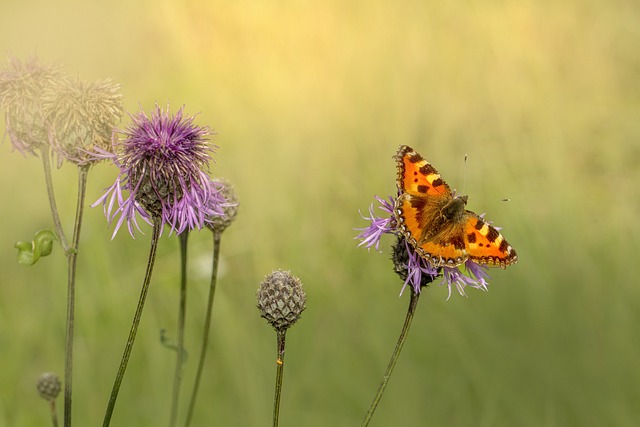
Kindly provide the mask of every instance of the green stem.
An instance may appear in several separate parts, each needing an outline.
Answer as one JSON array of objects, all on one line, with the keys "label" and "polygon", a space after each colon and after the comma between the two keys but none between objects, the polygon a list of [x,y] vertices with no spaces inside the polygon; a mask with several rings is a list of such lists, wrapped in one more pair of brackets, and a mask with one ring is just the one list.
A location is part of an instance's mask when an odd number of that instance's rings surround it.
[{"label": "green stem", "polygon": [[286,329],[277,331],[277,353],[278,355],[276,363],[277,365],[275,386],[275,390],[273,414],[273,427],[277,427],[279,420],[279,413],[281,396],[283,376],[284,364],[285,342]]},{"label": "green stem", "polygon": [[170,417],[170,427],[176,426],[180,389],[182,377],[182,367],[184,360],[184,332],[186,311],[187,289],[187,243],[189,235],[189,229],[179,235],[181,259],[181,277],[178,320],[178,331],[177,356],[172,395],[172,401]]},{"label": "green stem", "polygon": [[402,330],[391,358],[384,374],[383,379],[374,398],[368,411],[365,416],[361,426],[368,426],[368,425],[385,390],[388,381],[392,373],[407,335],[409,329],[415,312],[420,294],[415,292],[411,288],[411,297],[408,310]]},{"label": "green stem", "polygon": [[52,179],[49,148],[42,148],[41,155],[43,165],[46,185],[50,207],[52,214],[56,235],[60,241],[66,256],[69,252],[70,248],[63,230],[56,203]]},{"label": "green stem", "polygon": [[50,406],[51,418],[53,427],[58,427],[58,420],[56,407],[55,400],[53,400],[50,402]]},{"label": "green stem", "polygon": [[78,188],[76,212],[71,250],[67,251],[68,271],[67,306],[66,331],[64,396],[64,427],[71,427],[72,410],[72,389],[74,328],[75,294],[76,268],[80,234],[82,222],[88,172],[90,166],[79,166],[78,171]]},{"label": "green stem", "polygon": [[208,345],[210,326],[212,316],[213,304],[217,281],[217,276],[219,261],[221,233],[213,231],[213,264],[208,299],[207,310],[205,318],[204,328],[199,362],[193,389],[189,405],[185,426],[188,427],[192,420],[197,395],[205,361]]},{"label": "green stem", "polygon": [[149,256],[147,267],[137,307],[135,312],[130,331],[120,364],[113,386],[107,409],[103,421],[103,427],[108,427],[110,423],[119,391],[127,366],[136,336],[142,313],[148,291],[156,255],[158,240],[162,225],[160,219],[156,217],[153,222],[153,231]]}]

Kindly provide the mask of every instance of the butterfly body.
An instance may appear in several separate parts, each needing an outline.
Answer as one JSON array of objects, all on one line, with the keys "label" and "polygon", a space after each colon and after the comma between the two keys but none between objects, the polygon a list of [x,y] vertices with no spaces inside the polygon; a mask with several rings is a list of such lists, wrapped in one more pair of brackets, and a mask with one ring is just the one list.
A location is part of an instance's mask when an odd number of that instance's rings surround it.
[{"label": "butterfly body", "polygon": [[398,197],[395,202],[394,213],[400,231],[420,256],[426,259],[435,267],[445,266],[455,267],[470,259],[476,263],[506,268],[510,264],[517,262],[517,255],[514,249],[508,244],[499,231],[473,212],[465,209],[468,200],[467,196],[455,196],[435,168],[409,146],[401,146],[396,155]]}]

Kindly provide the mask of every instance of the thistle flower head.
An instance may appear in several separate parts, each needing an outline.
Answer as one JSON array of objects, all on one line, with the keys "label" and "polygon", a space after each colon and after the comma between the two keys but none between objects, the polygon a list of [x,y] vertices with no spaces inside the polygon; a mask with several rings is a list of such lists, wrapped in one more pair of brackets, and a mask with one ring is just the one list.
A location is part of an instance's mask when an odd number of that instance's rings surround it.
[{"label": "thistle flower head", "polygon": [[53,132],[51,140],[53,148],[57,155],[59,164],[65,159],[78,165],[90,164],[105,159],[105,153],[111,153],[113,148],[112,139],[114,128],[120,120],[123,113],[122,96],[119,85],[114,83],[107,79],[90,82],[85,82],[78,79],[67,79],[57,86],[55,91],[48,92],[43,98],[43,108],[46,115],[50,119]]},{"label": "thistle flower head", "polygon": [[0,108],[5,110],[6,129],[13,147],[23,154],[35,154],[40,149],[49,145],[50,134],[46,116],[43,106],[43,97],[54,90],[59,83],[64,80],[64,75],[56,66],[42,64],[38,62],[37,58],[33,57],[23,62],[16,58],[10,58],[8,66],[0,71]]},{"label": "thistle flower head", "polygon": [[213,185],[217,188],[224,200],[222,205],[223,215],[214,215],[206,219],[206,226],[214,232],[221,233],[229,226],[231,225],[237,216],[239,204],[233,184],[225,178],[216,178],[212,180]]},{"label": "thistle flower head", "polygon": [[428,261],[417,254],[409,244],[405,238],[397,235],[397,239],[392,248],[392,259],[395,271],[403,281],[404,283],[401,293],[403,292],[407,284],[411,284],[414,292],[419,293],[422,287],[427,287],[440,273],[439,269],[433,267]]},{"label": "thistle flower head", "polygon": [[38,378],[37,385],[37,389],[39,393],[42,398],[48,401],[54,401],[58,395],[61,390],[61,384],[60,380],[56,374],[52,373],[44,373]]},{"label": "thistle flower head", "polygon": [[[93,206],[101,202],[105,205],[105,213],[110,222],[117,218],[114,235],[125,220],[129,231],[133,237],[133,226],[139,229],[137,222],[137,214],[147,221],[154,219],[162,225],[169,225],[172,232],[181,233],[187,229],[202,228],[210,217],[223,214],[222,206],[224,200],[217,187],[206,173],[212,150],[207,137],[213,133],[207,128],[194,124],[194,117],[184,117],[182,107],[174,116],[157,105],[150,118],[143,112],[131,116],[132,122],[122,133],[124,138],[117,146],[117,152],[112,159],[121,172],[115,182]],[[129,193],[127,198],[122,195],[123,190]]]},{"label": "thistle flower head", "polygon": [[284,331],[293,325],[300,317],[302,312],[306,307],[306,294],[302,286],[300,279],[294,276],[289,271],[276,270],[265,277],[257,292],[257,306],[262,317],[266,319],[273,327],[277,331]]},{"label": "thistle flower head", "polygon": [[469,259],[464,264],[466,272],[461,271],[461,266],[453,267],[444,266],[440,267],[435,267],[427,260],[418,254],[402,235],[395,220],[393,210],[394,203],[392,196],[385,199],[376,197],[380,210],[385,214],[380,217],[375,215],[373,203],[369,210],[369,216],[360,215],[371,224],[367,227],[355,229],[361,231],[356,238],[360,240],[359,246],[364,246],[368,248],[374,247],[378,250],[381,237],[385,234],[391,234],[398,237],[393,248],[392,259],[394,266],[394,271],[403,279],[404,283],[401,294],[409,284],[415,293],[419,293],[421,289],[433,281],[439,274],[444,279],[439,284],[446,284],[449,298],[454,287],[461,295],[466,296],[465,290],[467,286],[487,291],[488,281],[487,268]]}]

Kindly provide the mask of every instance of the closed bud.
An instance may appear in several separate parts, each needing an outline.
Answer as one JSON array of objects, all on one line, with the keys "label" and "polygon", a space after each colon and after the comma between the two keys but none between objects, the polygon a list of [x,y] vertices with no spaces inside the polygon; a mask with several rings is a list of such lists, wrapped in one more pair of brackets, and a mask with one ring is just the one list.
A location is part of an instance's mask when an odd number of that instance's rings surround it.
[{"label": "closed bud", "polygon": [[285,330],[292,326],[300,317],[302,312],[306,307],[306,295],[303,289],[300,279],[294,276],[288,271],[276,270],[265,277],[257,292],[257,306],[260,311],[261,317],[265,318],[273,327],[276,331],[280,332]]},{"label": "closed bud", "polygon": [[61,383],[57,375],[52,373],[43,373],[39,378],[37,384],[37,389],[39,393],[42,398],[48,401],[54,401],[58,395],[61,390]]}]

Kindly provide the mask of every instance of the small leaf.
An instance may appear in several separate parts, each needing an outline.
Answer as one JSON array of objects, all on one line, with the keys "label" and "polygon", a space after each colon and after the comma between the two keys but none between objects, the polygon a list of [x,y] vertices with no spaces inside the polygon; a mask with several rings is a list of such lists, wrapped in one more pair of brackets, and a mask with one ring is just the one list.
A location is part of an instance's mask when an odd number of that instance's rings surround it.
[{"label": "small leaf", "polygon": [[53,247],[53,241],[56,240],[54,233],[49,230],[41,230],[35,233],[33,242],[28,242],[22,241],[16,242],[14,246],[18,249],[18,263],[24,265],[34,265],[39,260],[41,256],[47,256],[51,254]]},{"label": "small leaf", "polygon": [[24,265],[32,265],[39,259],[39,255],[34,255],[33,243],[31,242],[18,241],[20,242],[16,242],[14,246],[18,249],[18,263]]},{"label": "small leaf", "polygon": [[51,254],[54,240],[56,240],[55,234],[49,230],[41,230],[35,233],[34,240],[35,246],[40,249],[40,256],[47,256]]}]

